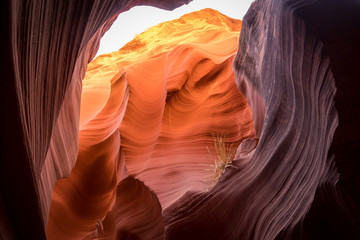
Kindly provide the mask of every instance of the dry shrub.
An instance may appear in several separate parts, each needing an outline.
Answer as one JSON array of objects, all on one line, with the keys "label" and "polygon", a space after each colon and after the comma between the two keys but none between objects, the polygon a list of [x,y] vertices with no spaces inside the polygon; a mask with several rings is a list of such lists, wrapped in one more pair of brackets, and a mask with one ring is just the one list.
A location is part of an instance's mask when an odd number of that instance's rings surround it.
[{"label": "dry shrub", "polygon": [[237,148],[237,145],[234,143],[230,144],[226,142],[225,141],[226,137],[224,136],[212,134],[214,141],[215,154],[211,154],[208,147],[207,148],[210,155],[214,156],[214,164],[210,165],[211,167],[210,169],[212,173],[208,180],[209,184],[209,189],[210,189],[215,186],[215,185],[228,167],[232,166],[232,162],[235,156]]}]

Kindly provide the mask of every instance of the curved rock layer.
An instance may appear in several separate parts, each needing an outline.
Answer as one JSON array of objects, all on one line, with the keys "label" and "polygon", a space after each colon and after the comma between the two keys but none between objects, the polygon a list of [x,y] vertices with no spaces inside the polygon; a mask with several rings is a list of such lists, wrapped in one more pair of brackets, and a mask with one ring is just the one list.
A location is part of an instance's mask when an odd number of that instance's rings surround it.
[{"label": "curved rock layer", "polygon": [[99,237],[102,239],[152,239],[163,239],[164,231],[164,224],[162,216],[162,209],[155,194],[148,189],[141,181],[129,176],[118,184],[116,192],[116,201],[114,206],[102,222],[102,226],[96,228],[95,231],[89,234],[89,239],[93,239],[93,237]]},{"label": "curved rock layer", "polygon": [[79,154],[75,165],[69,177],[60,179],[56,182],[52,196],[52,200],[47,228],[47,239],[76,239],[83,238],[87,233],[92,231],[95,224],[110,208],[116,197],[114,192],[117,184],[121,179],[127,176],[124,157],[120,150],[120,135],[117,126],[122,121],[129,95],[128,85],[124,73],[120,72],[110,80],[112,89],[108,102],[102,110],[89,122],[87,126],[82,128],[79,133]]},{"label": "curved rock layer", "polygon": [[[184,33],[182,48],[180,35],[173,44],[169,41],[158,49],[144,47],[143,40],[138,38],[122,50],[127,57],[121,65],[111,65],[107,76],[99,75],[96,89],[88,88],[87,111],[80,112],[81,81],[85,75],[87,64],[94,57],[100,38],[120,13],[136,5],[147,4],[171,10],[189,0],[167,0],[43,1],[5,0],[0,3],[0,25],[2,38],[0,71],[5,78],[0,84],[1,129],[0,140],[0,239],[44,239],[52,189],[57,179],[71,174],[68,178],[59,180],[53,193],[50,217],[47,232],[49,237],[80,238],[95,238],[99,237],[133,239],[161,236],[165,228],[165,239],[360,239],[359,119],[360,67],[360,36],[356,30],[360,28],[360,6],[357,0],[340,1],[334,0],[257,0],[246,15],[234,64],[237,85],[251,106],[256,138],[244,140],[239,146],[233,165],[209,192],[201,188],[206,185],[190,171],[194,161],[208,164],[203,147],[211,145],[211,137],[205,134],[196,135],[196,147],[180,130],[172,132],[172,125],[189,127],[188,121],[178,122],[170,121],[174,115],[183,115],[178,106],[197,106],[205,91],[215,91],[202,81],[202,72],[214,73],[212,78],[219,80],[217,72],[227,75],[227,62],[231,62],[234,52],[226,50],[217,57],[216,48],[206,49],[197,46],[217,38],[200,27],[196,44],[185,42],[191,35]],[[202,61],[194,63],[183,58],[175,61],[192,67],[179,73],[174,82],[156,79],[154,89],[166,103],[152,102],[151,93],[145,93],[142,99],[133,86],[147,90],[146,83],[136,83],[137,71],[141,71],[155,59],[170,70],[167,55],[176,60],[174,48],[180,53],[188,51],[186,55],[203,57]],[[165,182],[175,188],[159,191],[160,184],[151,179],[150,174],[161,174],[151,167],[164,151],[162,145],[172,146],[177,140],[181,148],[200,152],[190,162],[189,152],[179,153],[170,148],[172,157],[183,155],[189,169],[180,168],[176,158],[172,158],[176,169],[166,177],[175,181]],[[203,130],[196,127],[197,120],[206,122],[207,113],[196,110],[190,114],[195,129],[183,132],[194,138],[193,134]],[[145,138],[133,136],[131,131],[140,132],[145,127],[136,121],[152,117],[160,124],[155,128],[141,132]],[[180,172],[192,179],[185,189],[179,189]],[[229,142],[241,142],[240,131],[231,131]],[[123,95],[113,107],[111,98],[117,90]],[[129,225],[121,221],[120,215],[139,220]],[[196,94],[195,103],[186,98],[190,88]],[[125,161],[131,172],[147,184],[128,176]],[[213,98],[227,99],[227,95],[216,94],[208,100],[211,104]],[[158,37],[147,38],[149,43],[164,37],[159,30]],[[137,209],[126,198],[136,196]],[[143,77],[148,80],[160,73],[151,72]],[[233,100],[219,109],[234,108]],[[214,124],[207,129],[219,133],[218,125]],[[221,19],[221,29],[231,26]],[[163,207],[163,224],[158,217]],[[139,104],[139,111],[134,110],[133,104]],[[132,78],[123,70],[125,64]],[[180,101],[177,95],[185,97],[185,102]],[[108,126],[104,120],[108,118],[112,124]],[[171,170],[159,164],[159,169]],[[117,113],[110,117],[108,110]],[[235,117],[231,124],[239,124]],[[90,69],[95,77],[96,68]],[[100,101],[94,103],[95,95]],[[131,144],[141,140],[142,144]]]},{"label": "curved rock layer", "polygon": [[[1,71],[7,80],[1,82],[1,108],[5,115],[1,119],[1,126],[6,126],[1,132],[1,197],[1,216],[8,225],[1,234],[5,239],[18,238],[45,238],[44,229],[47,219],[52,189],[56,179],[67,176],[75,163],[77,152],[79,109],[81,82],[86,70],[87,64],[93,57],[97,51],[100,38],[120,13],[136,5],[150,5],[167,9],[172,9],[190,1],[186,0],[168,0],[154,1],[144,0],[50,1],[37,0],[31,2],[19,0],[1,2],[1,30],[3,41],[1,45],[2,58]],[[12,177],[15,172],[18,177]]]},{"label": "curved rock layer", "polygon": [[[250,108],[236,86],[232,67],[242,21],[231,19],[214,10],[206,9],[186,15],[179,19],[158,25],[141,34],[117,52],[101,56],[89,64],[88,70],[83,83],[81,103],[78,159],[69,177],[57,181],[53,193],[47,232],[48,239],[68,239],[89,238],[99,236],[110,238],[127,235],[141,239],[162,239],[164,235],[164,226],[161,211],[177,200],[188,190],[206,191],[210,186],[216,152],[213,135],[222,137],[228,148],[236,146],[244,139],[255,137]],[[128,173],[140,180],[120,180]],[[125,162],[127,169],[117,167]],[[119,129],[121,137],[121,145],[119,137]]]},{"label": "curved rock layer", "polygon": [[[234,66],[237,85],[247,99],[252,111],[256,135],[261,138],[256,148],[246,156],[242,156],[240,147],[237,155],[242,167],[229,169],[222,180],[208,192],[189,192],[163,212],[166,225],[165,239],[300,239],[338,238],[355,239],[359,237],[360,224],[358,206],[344,190],[339,189],[339,175],[335,169],[334,153],[330,149],[338,122],[338,116],[335,106],[335,81],[331,67],[338,63],[331,60],[318,36],[309,26],[319,20],[309,13],[317,14],[313,8],[321,6],[307,1],[272,1],[261,0],[254,2],[245,16]],[[335,52],[338,57],[343,49],[339,47]],[[315,29],[319,32],[325,29],[315,25]],[[354,135],[349,133],[354,144]],[[330,37],[322,32],[327,38],[330,42]],[[251,141],[245,145],[251,146]],[[329,228],[331,233],[326,233]],[[335,152],[337,158],[339,154]]]}]

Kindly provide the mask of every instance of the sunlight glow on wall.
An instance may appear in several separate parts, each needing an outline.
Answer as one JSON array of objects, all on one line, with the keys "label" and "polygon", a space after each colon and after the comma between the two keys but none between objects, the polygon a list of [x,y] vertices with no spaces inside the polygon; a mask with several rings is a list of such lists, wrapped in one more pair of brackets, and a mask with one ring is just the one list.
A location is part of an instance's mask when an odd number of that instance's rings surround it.
[{"label": "sunlight glow on wall", "polygon": [[106,53],[108,53],[116,51],[133,39],[136,35],[141,33],[152,26],[160,23],[178,18],[185,14],[207,8],[212,8],[232,18],[241,19],[243,18],[253,0],[194,0],[188,4],[171,11],[164,10],[152,7],[144,6],[135,7],[126,12],[120,14],[112,26],[101,39],[99,50],[96,56]]}]

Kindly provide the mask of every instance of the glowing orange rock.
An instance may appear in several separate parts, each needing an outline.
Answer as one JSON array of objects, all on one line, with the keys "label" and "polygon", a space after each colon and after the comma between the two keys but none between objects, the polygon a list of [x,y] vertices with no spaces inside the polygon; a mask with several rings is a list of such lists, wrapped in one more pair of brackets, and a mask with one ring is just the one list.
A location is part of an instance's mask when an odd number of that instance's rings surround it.
[{"label": "glowing orange rock", "polygon": [[[225,136],[224,141],[238,145],[243,139],[255,137],[250,108],[245,99],[240,93],[235,83],[232,65],[237,48],[241,21],[229,18],[214,10],[207,9],[185,15],[179,19],[160,24],[139,35],[117,52],[102,55],[89,64],[83,86],[81,106],[78,160],[70,176],[57,182],[54,191],[47,233],[48,238],[76,238],[89,236],[100,228],[99,219],[105,219],[100,233],[110,238],[117,234],[126,233],[142,236],[156,236],[161,239],[161,226],[157,227],[157,232],[136,231],[136,217],[141,222],[143,216],[130,213],[137,210],[136,206],[120,210],[115,209],[128,204],[121,200],[121,191],[125,191],[120,182],[116,192],[116,184],[128,173],[143,182],[157,197],[147,197],[147,201],[154,201],[150,206],[160,206],[163,210],[189,190],[206,191],[209,186],[208,180],[211,175],[215,156],[208,152],[215,153],[212,134]],[[134,224],[130,225],[109,224],[109,217],[105,216],[110,210],[113,217],[130,216]],[[118,167],[126,161],[126,169]],[[116,195],[121,204],[116,203]]]}]

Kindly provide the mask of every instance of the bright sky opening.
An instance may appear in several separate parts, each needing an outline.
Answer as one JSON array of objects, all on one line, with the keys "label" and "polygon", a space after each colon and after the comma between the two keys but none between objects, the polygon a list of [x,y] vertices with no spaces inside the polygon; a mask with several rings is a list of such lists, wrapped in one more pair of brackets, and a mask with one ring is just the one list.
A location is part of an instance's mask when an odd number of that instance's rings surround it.
[{"label": "bright sky opening", "polygon": [[117,51],[128,42],[132,40],[136,35],[141,33],[147,29],[160,23],[180,18],[182,15],[206,8],[212,8],[232,18],[238,19],[242,19],[253,1],[254,0],[194,0],[188,4],[171,11],[164,10],[147,6],[141,6],[135,7],[126,12],[121,13],[108,31],[104,35],[101,40],[99,49],[96,56],[103,55],[101,54]]}]

